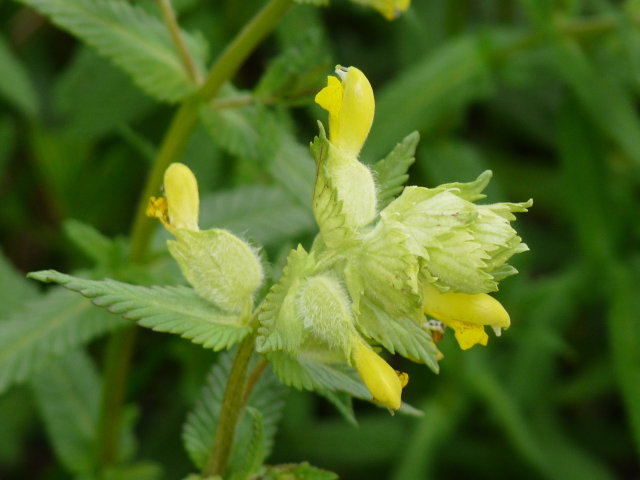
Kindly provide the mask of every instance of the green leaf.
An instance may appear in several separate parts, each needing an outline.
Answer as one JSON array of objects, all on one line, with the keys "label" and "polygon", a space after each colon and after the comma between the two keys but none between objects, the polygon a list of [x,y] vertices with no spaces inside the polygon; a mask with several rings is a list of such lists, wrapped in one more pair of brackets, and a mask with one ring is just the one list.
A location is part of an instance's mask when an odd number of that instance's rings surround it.
[{"label": "green leaf", "polygon": [[[179,101],[194,90],[195,86],[189,77],[170,38],[168,31],[160,19],[150,15],[141,8],[122,0],[107,0],[98,2],[91,0],[19,0],[51,19],[56,24],[84,41],[128,73],[136,84],[150,95],[158,99],[173,102]],[[205,46],[193,36],[183,32],[181,33],[199,68],[202,72],[205,56]]]},{"label": "green leaf", "polygon": [[338,475],[334,473],[314,467],[306,462],[298,464],[285,464],[265,467],[267,468],[261,477],[264,480],[338,480]]},{"label": "green leaf", "polygon": [[310,359],[302,357],[295,359],[287,353],[280,351],[266,353],[274,372],[282,383],[300,389],[319,391],[340,391],[345,392],[357,398],[371,400],[371,396],[354,369],[343,363],[323,363]]},{"label": "green leaf", "polygon": [[[188,416],[183,429],[183,440],[190,457],[199,468],[203,468],[210,454],[219,418],[221,405],[233,359],[234,352],[229,352],[221,355],[208,376],[206,385],[194,409]],[[273,440],[284,403],[283,397],[286,390],[277,380],[270,371],[266,371],[260,378],[248,400],[247,406],[258,411],[262,416],[262,447],[265,458],[269,453],[273,444]],[[245,470],[248,461],[252,464],[256,463],[256,458],[246,458],[246,453],[254,440],[255,417],[245,410],[242,414],[237,427],[229,464],[229,472],[237,472]]]},{"label": "green leaf", "polygon": [[112,240],[105,236],[93,227],[77,220],[69,219],[64,222],[63,226],[66,236],[91,259],[99,264],[107,264],[113,252],[114,245]]},{"label": "green leaf", "polygon": [[73,351],[60,357],[34,376],[31,383],[38,408],[46,426],[48,435],[59,459],[69,471],[76,473],[90,472],[94,466],[94,454],[100,397],[100,379],[89,357],[81,351]]},{"label": "green leaf", "polygon": [[265,72],[260,79],[254,93],[256,97],[268,104],[276,102],[291,105],[303,105],[308,104],[315,93],[321,89],[325,80],[326,71],[330,69],[330,59],[319,29],[312,28],[302,33],[295,44],[291,44],[277,57],[269,63]]},{"label": "green leaf", "polygon": [[611,353],[613,360],[618,387],[621,394],[628,419],[628,424],[635,442],[636,451],[640,456],[640,324],[638,320],[638,313],[640,306],[638,294],[638,284],[639,278],[637,266],[640,262],[635,261],[635,270],[627,270],[628,266],[624,264],[617,265],[613,272],[611,280],[615,286],[612,302],[608,314],[607,323],[609,331]]},{"label": "green leaf", "polygon": [[37,298],[38,294],[34,284],[26,279],[25,275],[16,271],[0,250],[0,285],[3,285],[0,289],[0,303],[2,307],[0,310],[0,322],[8,318],[19,308],[26,304],[26,302]]},{"label": "green leaf", "polygon": [[310,211],[293,202],[291,196],[282,189],[276,186],[253,185],[236,188],[232,190],[205,196],[202,200],[201,207],[200,225],[204,228],[214,227],[227,229],[237,235],[250,238],[264,245],[277,245],[285,240],[313,230],[316,226]]},{"label": "green leaf", "polygon": [[269,162],[273,157],[278,147],[280,130],[277,120],[273,114],[260,104],[256,104],[250,93],[235,90],[229,85],[225,85],[216,100],[200,109],[200,116],[209,133],[216,143],[233,155],[258,163],[264,164]]},{"label": "green leaf", "polygon": [[5,99],[9,103],[15,106],[21,113],[30,118],[36,117],[39,108],[36,93],[27,71],[21,63],[10,50],[4,38],[0,35],[0,77],[2,80],[0,83],[0,97]]},{"label": "green leaf", "polygon": [[244,480],[248,478],[250,474],[258,471],[265,457],[264,452],[264,431],[261,411],[251,407],[247,407],[246,412],[251,417],[252,432],[248,446],[243,452],[244,461],[242,467],[235,474],[231,475],[230,480]]},{"label": "green leaf", "polygon": [[382,160],[376,163],[372,168],[377,188],[378,206],[378,210],[384,209],[402,190],[409,177],[407,172],[409,168],[415,161],[415,151],[420,138],[418,132],[414,132],[410,134],[401,142]]},{"label": "green leaf", "polygon": [[[84,47],[78,49],[64,72],[57,77],[53,92],[53,102],[57,116],[62,118],[65,135],[84,140],[93,139],[123,128],[126,124],[136,120],[149,111],[154,103],[147,95],[134,85],[125,73],[89,47]],[[92,88],[85,88],[89,83]]]},{"label": "green leaf", "polygon": [[281,139],[279,149],[276,153],[275,157],[269,166],[269,170],[274,180],[283,188],[292,194],[301,206],[310,212],[316,169],[314,165],[314,161],[310,153],[308,146],[303,146],[287,131],[281,132]]},{"label": "green leaf", "polygon": [[13,384],[27,380],[36,372],[48,364],[54,356],[58,356],[107,332],[124,325],[124,321],[92,306],[89,302],[61,289],[54,289],[38,300],[30,300],[24,309],[18,312],[0,324],[0,393]]},{"label": "green leaf", "polygon": [[481,36],[471,35],[461,37],[445,43],[437,49],[429,52],[423,59],[413,64],[397,75],[391,83],[377,93],[376,102],[376,118],[365,146],[364,154],[372,158],[381,158],[397,141],[411,131],[418,130],[423,134],[441,124],[445,116],[456,115],[473,101],[488,94],[491,86],[487,56],[482,50],[485,41]]},{"label": "green leaf", "polygon": [[634,99],[630,91],[613,81],[601,72],[585,54],[578,44],[559,39],[554,47],[557,71],[576,95],[584,111],[592,121],[596,125],[612,139],[635,162],[636,166],[640,164],[640,119],[634,107]]},{"label": "green leaf", "polygon": [[352,230],[347,224],[347,217],[343,210],[343,202],[338,197],[338,192],[333,183],[333,178],[327,173],[327,165],[331,146],[327,138],[323,125],[319,122],[320,132],[311,145],[311,151],[316,161],[316,178],[314,189],[312,206],[315,219],[320,229],[323,241],[330,246],[338,244],[353,235]]},{"label": "green leaf", "polygon": [[250,328],[242,323],[239,317],[221,311],[195,293],[192,289],[184,287],[147,287],[137,286],[111,280],[94,281],[77,278],[51,270],[30,273],[29,277],[40,281],[58,283],[91,299],[93,303],[125,318],[137,321],[139,325],[158,331],[178,334],[187,339],[206,348],[217,350],[227,349],[237,343],[250,332]]}]

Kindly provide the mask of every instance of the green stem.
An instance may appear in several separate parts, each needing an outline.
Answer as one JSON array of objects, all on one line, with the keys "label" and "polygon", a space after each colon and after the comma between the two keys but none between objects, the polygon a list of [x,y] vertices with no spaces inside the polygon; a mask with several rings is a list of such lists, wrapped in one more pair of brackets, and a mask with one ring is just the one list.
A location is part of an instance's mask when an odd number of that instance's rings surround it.
[{"label": "green stem", "polygon": [[136,330],[134,325],[111,335],[107,344],[105,359],[105,366],[102,395],[97,437],[98,459],[100,465],[111,465],[116,462],[118,453],[118,442],[120,431],[124,398],[127,379],[135,342]]},{"label": "green stem", "polygon": [[175,115],[161,146],[137,208],[134,221],[131,254],[132,260],[140,261],[145,254],[154,226],[146,216],[148,198],[159,191],[164,171],[171,162],[180,160],[198,120],[198,113],[201,103],[211,100],[218,92],[219,88],[232,77],[240,66],[258,44],[275,26],[291,5],[293,0],[271,0],[263,9],[258,12],[221,54],[208,74],[200,91],[185,101]]},{"label": "green stem", "polygon": [[157,0],[163,19],[182,61],[186,71],[192,81],[197,85],[200,81],[199,73],[194,60],[185,43],[172,5],[170,0]]},{"label": "green stem", "polygon": [[236,353],[229,375],[221,407],[219,419],[209,458],[203,473],[204,477],[219,475],[224,475],[233,443],[237,423],[244,405],[243,399],[244,397],[246,372],[254,347],[254,336],[249,336],[239,344]]},{"label": "green stem", "polygon": [[[198,115],[201,104],[213,98],[224,83],[229,80],[257,45],[275,26],[294,0],[271,0],[255,16],[221,54],[208,74],[200,91],[185,100],[175,114],[165,135],[147,179],[137,207],[132,228],[130,259],[133,263],[142,261],[147,253],[154,225],[146,216],[146,208],[149,197],[159,192],[165,170],[171,162],[179,161],[198,122]],[[108,465],[116,460],[127,377],[135,340],[135,327],[113,334],[108,343],[105,365],[105,373],[98,433],[98,456],[102,465]],[[234,406],[228,402],[223,407],[219,432],[224,432],[224,438],[232,438],[238,413],[233,416]],[[212,469],[217,471],[225,468],[231,444],[216,449],[217,453],[210,463]],[[253,342],[251,338],[240,345],[238,352],[248,352],[246,362],[253,349]],[[226,411],[231,410],[231,417]]]}]

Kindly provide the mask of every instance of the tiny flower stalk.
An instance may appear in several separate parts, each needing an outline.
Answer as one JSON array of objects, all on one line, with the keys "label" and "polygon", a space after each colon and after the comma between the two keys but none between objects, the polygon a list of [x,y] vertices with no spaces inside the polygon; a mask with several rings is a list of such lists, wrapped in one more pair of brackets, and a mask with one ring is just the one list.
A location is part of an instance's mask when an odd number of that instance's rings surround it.
[{"label": "tiny flower stalk", "polygon": [[497,336],[501,335],[501,330],[509,328],[510,324],[510,316],[499,301],[487,294],[469,294],[449,292],[441,293],[434,286],[426,285],[424,289],[423,306],[425,313],[434,317],[454,330],[456,339],[463,350],[467,350],[476,344],[487,345],[488,337],[484,329],[484,325],[492,327]]}]

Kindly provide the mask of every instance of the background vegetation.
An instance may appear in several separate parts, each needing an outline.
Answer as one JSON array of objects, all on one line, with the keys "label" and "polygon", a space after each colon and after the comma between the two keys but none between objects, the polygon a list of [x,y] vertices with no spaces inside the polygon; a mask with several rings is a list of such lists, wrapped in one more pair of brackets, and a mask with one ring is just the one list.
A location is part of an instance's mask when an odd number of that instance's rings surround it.
[{"label": "background vegetation", "polygon": [[[533,197],[535,206],[516,225],[532,251],[514,259],[521,274],[504,282],[498,296],[511,314],[513,328],[487,346],[462,353],[449,333],[440,344],[445,356],[439,377],[420,365],[397,363],[412,377],[404,399],[425,412],[421,418],[389,414],[368,404],[356,404],[357,428],[345,421],[325,399],[312,394],[289,391],[270,463],[308,461],[348,479],[511,478],[613,479],[639,478],[640,438],[640,121],[640,1],[588,0],[415,0],[409,11],[392,23],[360,5],[336,0],[327,8],[296,4],[204,114],[183,158],[197,174],[203,191],[202,226],[224,226],[263,246],[263,254],[277,265],[297,242],[308,243],[315,233],[309,206],[313,164],[307,148],[325,114],[311,101],[336,63],[359,66],[371,79],[377,98],[376,119],[362,159],[376,162],[412,130],[420,131],[421,141],[409,183],[430,186],[452,180],[468,181],[487,168],[494,170],[490,201],[523,201]],[[135,73],[97,40],[83,44],[39,15],[25,2],[0,2],[0,232],[4,257],[0,264],[0,478],[58,479],[80,470],[95,433],[101,371],[107,351],[104,335],[126,323],[89,306],[89,302],[23,279],[26,271],[48,268],[157,284],[174,284],[183,281],[165,252],[161,231],[154,238],[154,253],[143,265],[127,261],[127,238],[146,174],[172,116],[182,87],[168,78]],[[216,354],[173,336],[141,330],[137,335],[127,387],[122,458],[143,460],[117,478],[181,478],[192,470],[181,444],[181,424],[196,402]],[[264,2],[175,0],[180,22],[207,66]],[[153,18],[161,16],[155,1],[139,0],[135,4]],[[72,0],[56,0],[49,5],[73,4]],[[87,31],[73,32],[87,41]]]}]

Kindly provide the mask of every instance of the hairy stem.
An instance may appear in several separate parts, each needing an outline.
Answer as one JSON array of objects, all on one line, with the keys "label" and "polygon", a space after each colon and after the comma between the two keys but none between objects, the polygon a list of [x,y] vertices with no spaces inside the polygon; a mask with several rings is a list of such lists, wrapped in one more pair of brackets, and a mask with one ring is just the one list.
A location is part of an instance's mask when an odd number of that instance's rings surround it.
[{"label": "hairy stem", "polygon": [[160,9],[164,21],[179,54],[186,71],[190,78],[195,84],[199,84],[200,78],[195,62],[185,43],[172,5],[170,0],[156,0]]},{"label": "hairy stem", "polygon": [[245,388],[246,371],[254,348],[254,336],[249,336],[239,344],[236,353],[229,375],[221,407],[220,414],[215,436],[208,461],[203,472],[203,476],[224,475],[231,451],[237,423],[244,405],[243,399]]}]

